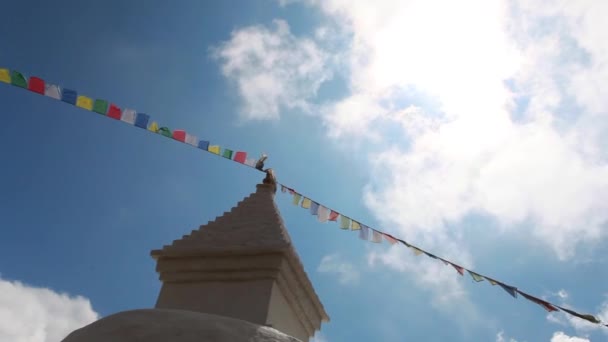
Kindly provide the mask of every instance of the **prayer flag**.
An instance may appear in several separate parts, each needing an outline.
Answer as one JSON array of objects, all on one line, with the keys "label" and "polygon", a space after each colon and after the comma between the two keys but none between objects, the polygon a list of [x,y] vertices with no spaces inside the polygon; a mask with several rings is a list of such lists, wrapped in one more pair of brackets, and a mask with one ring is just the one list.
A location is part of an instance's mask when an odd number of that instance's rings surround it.
[{"label": "prayer flag", "polygon": [[245,164],[244,163],[246,162],[247,152],[237,151],[234,157],[234,161]]},{"label": "prayer flag", "polygon": [[520,294],[530,301],[531,301],[543,307],[546,311],[551,312],[559,310],[551,304],[545,301],[535,297],[523,292],[520,290],[518,290],[519,294]]},{"label": "prayer flag", "polygon": [[210,147],[209,145],[208,151],[217,155],[221,154],[220,153],[220,146],[218,145],[211,145]]},{"label": "prayer flag", "polygon": [[352,220],[351,230],[360,230],[361,228],[361,227],[360,223],[354,220]]},{"label": "prayer flag", "polygon": [[93,100],[87,96],[81,95],[77,97],[77,99],[76,106],[87,110],[92,110],[93,106]]},{"label": "prayer flag", "polygon": [[186,136],[185,142],[190,145],[197,147],[198,143],[198,138],[195,136],[191,135],[187,133]]},{"label": "prayer flag", "polygon": [[371,241],[375,243],[381,243],[382,241],[382,233],[381,233],[377,231],[372,229],[372,237]]},{"label": "prayer flag", "polygon": [[74,105],[76,104],[77,96],[77,92],[73,90],[69,89],[63,88],[62,92],[62,96],[61,101]]},{"label": "prayer flag", "polygon": [[486,277],[485,276],[486,281],[487,279],[489,283],[493,286],[498,284],[498,282],[490,278]]},{"label": "prayer flag", "polygon": [[148,125],[148,122],[150,118],[150,116],[144,113],[137,113],[136,119],[135,122],[135,126],[143,129],[147,129]]},{"label": "prayer flag", "polygon": [[102,99],[96,99],[93,106],[93,111],[103,115],[106,115],[108,108],[108,102]]},{"label": "prayer flag", "polygon": [[227,159],[232,159],[232,157],[233,151],[229,149],[224,148],[223,154],[222,156]]},{"label": "prayer flag", "polygon": [[416,247],[412,246],[409,248],[412,248],[413,251],[416,256],[418,256],[424,253],[423,251]]},{"label": "prayer flag", "polygon": [[319,222],[324,223],[328,220],[329,215],[329,211],[325,206],[321,205],[320,204],[318,211],[317,217]]},{"label": "prayer flag", "polygon": [[387,234],[383,234],[385,239],[386,239],[389,244],[393,245],[397,243],[398,241],[394,238],[391,236]]},{"label": "prayer flag", "polygon": [[33,92],[44,95],[45,91],[45,82],[41,78],[35,77],[30,77],[29,82],[28,89]]},{"label": "prayer flag", "polygon": [[464,268],[458,265],[451,263],[450,263],[457,272],[462,276],[464,275]]},{"label": "prayer flag", "polygon": [[469,275],[470,274],[474,281],[479,282],[483,281],[485,279],[482,276],[476,273],[469,270],[468,271]]},{"label": "prayer flag", "polygon": [[159,129],[158,124],[154,121],[149,125],[148,130],[152,132],[157,133]]},{"label": "prayer flag", "polygon": [[[361,225],[360,228],[359,234],[359,238],[363,240],[369,240],[369,228],[365,225]],[[353,225],[355,222],[357,221],[353,221]]]},{"label": "prayer flag", "polygon": [[131,124],[134,124],[136,119],[136,111],[132,109],[123,109],[122,115],[121,117],[121,121]]},{"label": "prayer flag", "polygon": [[590,322],[598,324],[600,322],[597,318],[592,315],[588,314],[581,314],[571,310],[558,306],[558,308],[570,314],[575,316],[586,320]]},{"label": "prayer flag", "polygon": [[58,100],[61,100],[61,92],[58,86],[50,84],[46,84],[45,87],[45,96]]},{"label": "prayer flag", "polygon": [[514,287],[498,282],[497,282],[505,291],[515,298],[517,298],[517,289]]},{"label": "prayer flag", "polygon": [[172,133],[170,129],[166,127],[161,127],[158,129],[158,133],[168,138],[172,138]]},{"label": "prayer flag", "polygon": [[293,198],[293,202],[292,200],[293,205],[299,205],[301,197],[303,197],[300,194],[296,193],[294,193]]},{"label": "prayer flag", "polygon": [[[186,132],[183,130],[174,130],[172,135],[173,139],[181,142],[185,142]],[[219,149],[218,152],[217,154],[219,154]]]},{"label": "prayer flag", "polygon": [[200,140],[198,144],[198,148],[203,150],[207,151],[209,146],[209,142],[208,141]]},{"label": "prayer flag", "polygon": [[431,258],[436,259],[438,259],[438,257],[433,254],[432,254],[428,252],[424,251],[425,255],[426,255]]},{"label": "prayer flag", "polygon": [[306,209],[310,209],[312,202],[311,200],[305,197],[304,197],[303,201],[302,199],[301,207]]},{"label": "prayer flag", "polygon": [[319,204],[313,201],[311,205],[310,210],[311,215],[316,215],[318,214]]},{"label": "prayer flag", "polygon": [[256,159],[252,158],[247,158],[245,162],[245,165],[247,165],[251,167],[255,167],[256,163]]},{"label": "prayer flag", "polygon": [[331,221],[337,221],[337,219],[339,215],[338,213],[332,210],[330,211],[332,212],[330,212],[328,220]]},{"label": "prayer flag", "polygon": [[27,89],[27,82],[25,78],[20,72],[13,70],[11,72],[11,84],[15,86]]},{"label": "prayer flag", "polygon": [[340,228],[343,229],[349,229],[351,224],[351,219],[343,215],[341,217]]},{"label": "prayer flag", "polygon": [[119,120],[121,119],[121,109],[117,106],[114,104],[110,104],[110,106],[108,110],[107,116],[114,119]]},{"label": "prayer flag", "polygon": [[11,82],[10,72],[8,69],[0,68],[0,82],[2,82],[10,84]]},{"label": "prayer flag", "polygon": [[287,192],[287,188],[283,185],[281,185],[281,191],[282,193],[286,193]]}]

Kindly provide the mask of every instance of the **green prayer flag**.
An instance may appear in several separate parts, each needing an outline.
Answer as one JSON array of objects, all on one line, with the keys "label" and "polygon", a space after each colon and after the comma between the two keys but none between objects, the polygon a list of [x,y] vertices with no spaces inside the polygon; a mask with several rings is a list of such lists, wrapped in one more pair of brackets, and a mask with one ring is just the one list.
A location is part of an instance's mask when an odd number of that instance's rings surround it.
[{"label": "green prayer flag", "polygon": [[483,276],[480,275],[476,273],[469,270],[469,274],[470,274],[474,281],[479,282],[483,281],[484,280]]},{"label": "green prayer flag", "polygon": [[294,193],[293,197],[293,201],[292,203],[297,206],[299,205],[301,197],[303,197],[300,194],[296,193]]},{"label": "green prayer flag", "polygon": [[106,115],[108,107],[108,102],[104,100],[100,99],[96,99],[93,106],[93,111],[103,115]]},{"label": "green prayer flag", "polygon": [[350,229],[351,219],[342,215],[341,217],[340,228],[343,229]]},{"label": "green prayer flag", "polygon": [[229,159],[233,159],[232,158],[233,151],[229,149],[224,149],[222,157],[223,156],[225,158]]},{"label": "green prayer flag", "polygon": [[20,72],[13,70],[11,72],[11,84],[22,88],[27,88],[27,82],[25,78]]},{"label": "green prayer flag", "polygon": [[158,129],[158,133],[166,137],[172,138],[172,133],[169,128],[165,127],[162,127]]},{"label": "green prayer flag", "polygon": [[592,315],[588,314],[583,314],[558,306],[559,309],[572,315],[586,320],[592,323],[598,324],[602,322]]}]

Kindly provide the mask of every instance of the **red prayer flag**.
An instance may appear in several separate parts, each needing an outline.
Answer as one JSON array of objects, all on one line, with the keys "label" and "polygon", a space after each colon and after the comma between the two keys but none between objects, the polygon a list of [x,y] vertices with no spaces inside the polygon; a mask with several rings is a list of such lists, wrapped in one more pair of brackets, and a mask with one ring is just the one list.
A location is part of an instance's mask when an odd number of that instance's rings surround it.
[{"label": "red prayer flag", "polygon": [[234,161],[241,163],[245,163],[247,155],[247,153],[245,152],[237,151],[234,157]]},{"label": "red prayer flag", "polygon": [[464,268],[455,264],[451,263],[450,263],[457,271],[460,275],[464,275]]},{"label": "red prayer flag", "polygon": [[383,233],[384,238],[392,245],[398,242],[395,238],[388,234]]},{"label": "red prayer flag", "polygon": [[183,130],[174,130],[173,133],[173,139],[183,142],[185,142],[186,132]]},{"label": "red prayer flag", "polygon": [[339,213],[335,212],[336,211],[331,210],[328,220],[331,221],[337,221],[338,216],[339,218]]},{"label": "red prayer flag", "polygon": [[558,311],[558,309],[556,308],[551,304],[545,301],[533,296],[518,290],[519,293],[527,299],[543,307],[546,311],[550,312],[554,311]]},{"label": "red prayer flag", "polygon": [[45,91],[45,82],[41,78],[35,77],[30,77],[29,82],[28,89],[33,92],[44,95]]},{"label": "red prayer flag", "polygon": [[117,120],[120,120],[121,118],[121,109],[117,106],[114,104],[110,104],[109,111],[108,109],[107,116]]}]

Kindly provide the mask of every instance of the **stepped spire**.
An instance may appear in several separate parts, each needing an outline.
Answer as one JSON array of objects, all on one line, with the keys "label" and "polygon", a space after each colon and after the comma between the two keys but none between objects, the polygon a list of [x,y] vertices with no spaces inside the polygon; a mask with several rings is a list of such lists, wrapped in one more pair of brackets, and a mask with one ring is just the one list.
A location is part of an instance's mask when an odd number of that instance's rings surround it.
[{"label": "stepped spire", "polygon": [[306,274],[289,236],[274,200],[276,185],[272,172],[268,172],[263,184],[258,184],[256,191],[241,201],[228,212],[187,235],[158,250],[153,250],[150,255],[157,260],[157,270],[163,283],[156,307],[178,309],[211,313],[247,320],[256,324],[269,325],[305,341],[320,328],[321,322],[329,319]]}]

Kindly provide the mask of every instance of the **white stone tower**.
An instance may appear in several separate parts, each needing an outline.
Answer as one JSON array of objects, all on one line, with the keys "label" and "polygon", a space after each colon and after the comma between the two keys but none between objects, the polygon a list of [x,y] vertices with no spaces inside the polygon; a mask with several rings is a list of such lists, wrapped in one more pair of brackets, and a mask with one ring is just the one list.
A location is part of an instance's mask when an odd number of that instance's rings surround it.
[{"label": "white stone tower", "polygon": [[156,305],[156,309],[178,309],[218,315],[245,320],[255,324],[269,326],[306,342],[320,327],[322,322],[328,322],[329,318],[313,287],[293,246],[274,201],[276,185],[267,178],[264,183],[257,185],[257,191],[244,199],[228,212],[173,243],[150,253],[156,260],[162,286]]}]

